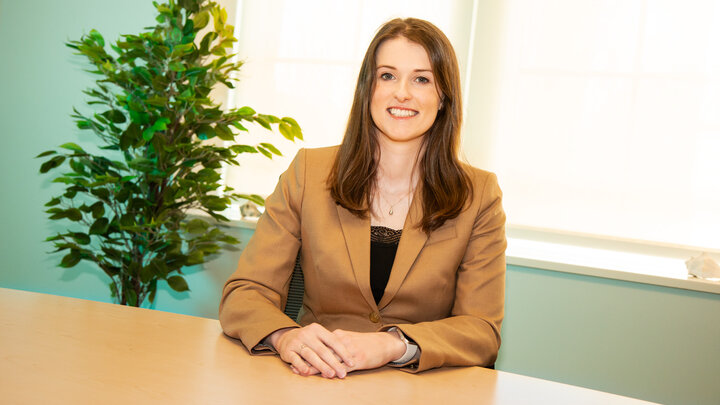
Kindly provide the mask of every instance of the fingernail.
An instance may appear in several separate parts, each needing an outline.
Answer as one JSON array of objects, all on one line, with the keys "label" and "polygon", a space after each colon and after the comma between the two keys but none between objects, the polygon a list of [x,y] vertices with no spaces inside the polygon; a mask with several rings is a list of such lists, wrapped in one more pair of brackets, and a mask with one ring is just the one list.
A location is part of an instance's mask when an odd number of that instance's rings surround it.
[{"label": "fingernail", "polygon": [[293,366],[290,367],[292,372],[296,374],[299,374],[298,370]]},{"label": "fingernail", "polygon": [[338,375],[338,377],[342,379],[343,378],[345,378],[346,374],[346,373],[341,371]]}]

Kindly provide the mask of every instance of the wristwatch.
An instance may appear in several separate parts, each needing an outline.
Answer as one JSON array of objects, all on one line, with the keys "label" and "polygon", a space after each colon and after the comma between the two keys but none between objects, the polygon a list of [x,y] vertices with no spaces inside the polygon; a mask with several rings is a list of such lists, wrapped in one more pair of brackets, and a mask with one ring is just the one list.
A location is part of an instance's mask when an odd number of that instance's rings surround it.
[{"label": "wristwatch", "polygon": [[392,327],[387,330],[389,332],[396,332],[399,337],[406,347],[405,353],[401,357],[396,360],[389,362],[394,365],[399,365],[404,364],[408,362],[414,358],[417,353],[419,349],[417,344],[408,340],[401,330],[396,327]]}]

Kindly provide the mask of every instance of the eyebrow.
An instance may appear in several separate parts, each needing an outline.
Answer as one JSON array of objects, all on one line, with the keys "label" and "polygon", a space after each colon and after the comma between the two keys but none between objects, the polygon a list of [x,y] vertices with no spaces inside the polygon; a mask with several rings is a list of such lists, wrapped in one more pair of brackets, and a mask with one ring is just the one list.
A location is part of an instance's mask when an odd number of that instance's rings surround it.
[{"label": "eyebrow", "polygon": [[[397,70],[397,68],[393,66],[389,65],[379,65],[381,66],[377,66],[376,70],[380,69],[381,68],[388,68],[393,70]],[[430,69],[415,69],[412,71],[417,72],[428,72],[432,73],[432,70]]]}]

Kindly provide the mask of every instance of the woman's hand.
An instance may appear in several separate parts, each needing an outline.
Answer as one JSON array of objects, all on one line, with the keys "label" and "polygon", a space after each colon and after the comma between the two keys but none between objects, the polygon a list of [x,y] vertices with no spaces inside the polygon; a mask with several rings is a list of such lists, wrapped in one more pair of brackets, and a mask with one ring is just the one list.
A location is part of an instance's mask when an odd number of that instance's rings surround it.
[{"label": "woman's hand", "polygon": [[323,377],[330,378],[338,377],[344,379],[348,370],[353,369],[356,365],[354,358],[338,336],[319,324],[315,323],[301,328],[280,329],[269,336],[269,341],[278,352],[282,360],[290,364],[294,372],[306,376],[321,373]]},{"label": "woman's hand", "polygon": [[369,333],[355,332],[337,329],[333,333],[347,349],[355,361],[355,365],[348,368],[348,371],[377,368],[399,358],[405,353],[406,347],[404,343],[396,332],[375,332]]}]

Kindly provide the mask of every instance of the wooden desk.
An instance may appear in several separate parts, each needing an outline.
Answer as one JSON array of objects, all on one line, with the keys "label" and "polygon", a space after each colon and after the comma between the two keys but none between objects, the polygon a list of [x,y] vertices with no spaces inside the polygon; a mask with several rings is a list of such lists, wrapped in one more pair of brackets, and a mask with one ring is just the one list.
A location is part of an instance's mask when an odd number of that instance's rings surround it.
[{"label": "wooden desk", "polygon": [[157,311],[0,288],[0,402],[7,404],[183,403],[202,404],[236,403],[241,404],[411,404],[604,404],[648,404],[642,401],[572,386],[477,367],[437,369],[414,375],[390,368],[352,373],[344,380],[297,376],[276,356],[250,356],[241,344],[222,335],[218,321]]}]

